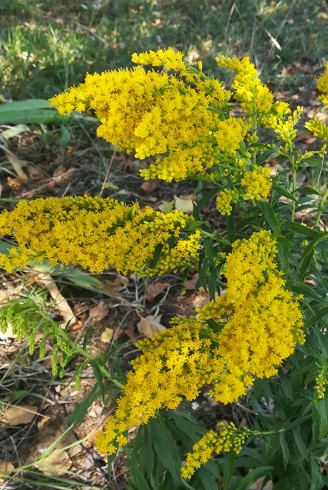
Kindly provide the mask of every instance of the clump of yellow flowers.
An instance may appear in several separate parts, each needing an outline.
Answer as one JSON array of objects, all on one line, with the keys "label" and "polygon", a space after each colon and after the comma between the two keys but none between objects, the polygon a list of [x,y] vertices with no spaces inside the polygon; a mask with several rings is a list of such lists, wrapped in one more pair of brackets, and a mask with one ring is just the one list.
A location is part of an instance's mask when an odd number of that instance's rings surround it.
[{"label": "clump of yellow flowers", "polygon": [[[100,137],[140,159],[155,157],[146,169],[139,171],[144,179],[158,178],[168,182],[181,180],[191,177],[209,179],[227,188],[227,178],[232,178],[235,187],[240,186],[239,199],[265,199],[271,189],[271,181],[268,170],[253,164],[249,159],[241,160],[238,151],[248,131],[254,131],[252,117],[253,112],[260,111],[263,116],[273,113],[273,96],[267,87],[261,83],[254,66],[247,57],[240,61],[235,58],[217,58],[218,64],[237,71],[231,90],[224,89],[221,82],[205,77],[200,65],[196,70],[183,62],[183,53],[170,49],[154,51],[132,55],[132,61],[138,65],[134,69],[115,70],[99,74],[87,75],[84,83],[52,98],[50,102],[62,113],[68,113],[74,110],[81,112],[92,109],[100,121],[97,132]],[[230,113],[229,101],[232,95],[240,102],[245,114],[236,117]],[[229,206],[218,205],[218,209],[229,215]],[[251,187],[248,183],[251,178],[254,182]],[[248,187],[244,193],[242,185]]]},{"label": "clump of yellow flowers", "polygon": [[[9,235],[15,238],[17,246],[10,249],[10,255],[0,253],[0,266],[10,271],[20,266],[25,266],[33,260],[42,261],[45,257],[53,264],[61,263],[79,265],[93,272],[101,272],[115,266],[118,271],[125,274],[132,271],[142,275],[161,274],[169,270],[175,271],[182,267],[190,265],[192,260],[196,258],[200,245],[201,234],[199,230],[185,233],[194,221],[192,217],[176,210],[166,213],[156,212],[150,207],[140,208],[138,204],[127,206],[113,199],[87,196],[38,199],[28,202],[20,202],[14,210],[3,212],[0,216],[0,234]],[[156,264],[152,265],[155,249],[161,246],[161,256]]]},{"label": "clump of yellow flowers", "polygon": [[[277,373],[277,368],[294,350],[296,344],[304,341],[302,326],[302,316],[297,300],[287,289],[274,260],[277,253],[275,241],[269,232],[263,230],[253,234],[249,240],[238,240],[233,245],[233,251],[228,255],[224,272],[227,282],[227,291],[199,310],[196,317],[174,319],[172,328],[156,335],[152,339],[139,342],[138,346],[144,354],[132,362],[134,370],[128,373],[127,380],[115,414],[108,419],[104,433],[98,434],[96,443],[100,452],[110,454],[116,451],[117,446],[126,444],[127,440],[123,433],[135,426],[149,421],[161,408],[176,409],[184,398],[190,401],[195,399],[204,385],[212,385],[210,392],[214,399],[223,403],[231,403],[246,393],[256,377],[260,378],[271,377]],[[222,447],[214,437],[213,447],[206,438],[207,455]],[[207,324],[207,319],[214,319],[220,328],[214,332]],[[183,471],[187,475],[196,466],[190,462]]]},{"label": "clump of yellow flowers", "polygon": [[206,433],[193,447],[193,451],[187,455],[185,466],[182,468],[181,473],[184,478],[189,479],[197,469],[211,459],[213,453],[218,454],[222,452],[234,451],[237,455],[241,450],[244,443],[252,432],[244,427],[237,428],[233,423],[227,424],[221,422],[217,424],[218,432],[211,430]]}]

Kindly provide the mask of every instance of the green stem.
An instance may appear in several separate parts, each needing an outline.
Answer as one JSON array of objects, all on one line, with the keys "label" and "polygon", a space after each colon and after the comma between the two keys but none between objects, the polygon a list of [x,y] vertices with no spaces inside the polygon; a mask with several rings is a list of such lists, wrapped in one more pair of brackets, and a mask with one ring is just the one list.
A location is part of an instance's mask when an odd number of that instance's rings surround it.
[{"label": "green stem", "polygon": [[320,204],[318,208],[318,210],[316,218],[314,225],[315,227],[318,226],[321,216],[322,213],[325,207],[326,202],[328,195],[328,186],[322,196]]},{"label": "green stem", "polygon": [[[114,384],[121,389],[123,389],[124,385],[115,379],[104,366],[100,364],[101,365],[98,364],[100,370],[102,374]],[[80,346],[76,345],[76,349],[79,354],[83,356],[89,361],[94,361],[95,359],[90,355],[82,348]]]},{"label": "green stem", "polygon": [[[291,163],[292,173],[292,192],[291,192],[294,198],[295,198],[296,190],[296,184],[297,186],[296,178],[297,166],[295,162],[295,157],[292,144],[290,144],[289,153],[289,158]],[[294,222],[296,206],[296,202],[294,199],[292,202],[291,220]]]},{"label": "green stem", "polygon": [[[293,170],[292,185],[292,193],[293,197],[295,197],[296,185],[296,172],[297,171]],[[296,202],[294,199],[292,202],[292,214],[291,219],[293,223],[294,221],[296,206]]]}]

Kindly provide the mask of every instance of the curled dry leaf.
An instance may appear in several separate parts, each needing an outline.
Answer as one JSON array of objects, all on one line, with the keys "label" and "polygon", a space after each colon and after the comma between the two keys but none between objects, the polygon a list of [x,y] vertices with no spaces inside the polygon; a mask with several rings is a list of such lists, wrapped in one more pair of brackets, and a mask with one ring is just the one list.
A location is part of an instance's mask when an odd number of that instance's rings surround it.
[{"label": "curled dry leaf", "polygon": [[183,281],[183,286],[188,290],[194,290],[197,282],[199,278],[199,273],[195,273],[193,277],[191,279]]},{"label": "curled dry leaf", "polygon": [[[8,475],[14,471],[15,469],[14,465],[11,462],[7,461],[5,462],[0,462],[0,473],[7,473]],[[4,483],[6,477],[2,476],[0,476],[0,483]],[[5,488],[4,486],[3,488]]]},{"label": "curled dry leaf", "polygon": [[100,338],[101,342],[108,343],[110,343],[113,337],[114,330],[110,328],[106,328],[102,333]]},{"label": "curled dry leaf", "polygon": [[2,146],[2,149],[4,152],[8,161],[9,161],[18,177],[20,181],[24,182],[24,181],[28,180],[28,176],[27,175],[23,169],[25,167],[27,167],[27,162],[19,159],[8,149]]},{"label": "curled dry leaf", "polygon": [[155,190],[159,188],[159,183],[155,182],[151,182],[145,181],[147,182],[143,182],[141,186],[142,191],[147,194],[151,193]]},{"label": "curled dry leaf", "polygon": [[107,306],[104,301],[101,301],[96,305],[89,309],[89,319],[93,322],[98,322],[105,318],[107,316],[108,312],[109,311]]},{"label": "curled dry leaf", "polygon": [[27,424],[31,423],[33,419],[38,413],[38,408],[34,406],[23,406],[15,405],[7,408],[2,417],[4,423],[10,426],[14,426],[22,424]]},{"label": "curled dry leaf", "polygon": [[175,202],[175,208],[182,211],[186,213],[192,213],[193,211],[193,204],[196,200],[196,196],[194,194],[190,194],[185,196],[183,195],[176,197]]},{"label": "curled dry leaf", "polygon": [[146,316],[148,317],[143,318],[138,322],[137,326],[139,333],[143,335],[148,338],[152,338],[154,334],[166,329],[167,328],[160,323],[161,315],[155,317],[151,315]]},{"label": "curled dry leaf", "polygon": [[170,286],[170,284],[169,283],[165,283],[157,282],[158,283],[153,283],[148,285],[146,289],[146,293],[145,296],[147,301],[153,301],[162,291]]},{"label": "curled dry leaf", "polygon": [[[74,314],[71,308],[66,300],[62,295],[59,290],[55,282],[52,277],[48,274],[43,273],[39,272],[35,277],[35,281],[42,283],[48,290],[51,296],[55,302],[58,309],[65,322],[66,323],[71,322],[69,323],[73,324],[77,323],[77,319]],[[37,271],[37,266],[32,268]]]},{"label": "curled dry leaf", "polygon": [[67,451],[62,450],[58,450],[58,452],[54,450],[54,454],[42,460],[35,462],[33,466],[34,466],[46,475],[62,475],[66,473],[72,466],[72,462]]}]

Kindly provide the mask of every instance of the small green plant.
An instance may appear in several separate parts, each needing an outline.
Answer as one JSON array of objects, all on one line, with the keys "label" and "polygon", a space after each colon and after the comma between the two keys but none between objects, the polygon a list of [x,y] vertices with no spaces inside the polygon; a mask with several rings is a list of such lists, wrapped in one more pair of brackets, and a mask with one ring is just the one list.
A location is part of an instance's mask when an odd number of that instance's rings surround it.
[{"label": "small green plant", "polygon": [[[0,232],[15,239],[17,243],[7,254],[0,254],[0,263],[8,272],[34,261],[79,265],[97,273],[114,266],[120,272],[148,276],[198,267],[200,284],[209,292],[210,301],[190,317],[172,318],[171,328],[137,344],[143,354],[133,361],[114,414],[109,417],[103,432],[98,434],[96,444],[99,452],[113,456],[125,447],[130,460],[131,488],[167,489],[193,488],[245,490],[260,477],[273,481],[273,489],[323,489],[325,481],[319,459],[326,456],[328,435],[326,386],[328,343],[326,334],[328,233],[325,228],[327,212],[327,126],[317,118],[304,123],[307,130],[323,142],[311,151],[301,151],[295,143],[302,114],[302,107],[292,110],[287,102],[276,101],[248,57],[242,59],[222,57],[216,59],[219,66],[236,72],[229,89],[220,81],[207,77],[200,62],[196,68],[185,63],[182,53],[169,49],[131,55],[136,68],[88,75],[84,83],[52,98],[50,102],[61,113],[93,111],[100,122],[97,133],[108,142],[142,160],[149,159],[149,167],[140,171],[143,178],[168,181],[197,180],[209,186],[191,216],[179,211],[155,212],[152,208],[121,204],[113,199],[87,196],[40,199],[19,203],[15,209],[0,216]],[[175,411],[197,398],[202,391],[220,403],[227,404],[243,399],[253,415],[250,426],[219,422],[216,430],[207,431],[189,416]],[[65,335],[54,325],[45,327],[46,336],[52,334],[64,354],[60,363],[63,370],[69,356],[80,354],[92,365],[99,387],[104,376],[120,388],[122,384]],[[20,335],[36,330],[19,302],[9,304],[3,314]],[[210,228],[206,220],[205,206],[214,198],[223,229]],[[322,102],[328,106],[328,63],[318,82]],[[316,187],[300,183],[308,168],[320,168]],[[140,425],[137,441],[129,442],[129,430]],[[31,304],[27,311],[38,316]],[[303,211],[306,222],[298,222]]]}]

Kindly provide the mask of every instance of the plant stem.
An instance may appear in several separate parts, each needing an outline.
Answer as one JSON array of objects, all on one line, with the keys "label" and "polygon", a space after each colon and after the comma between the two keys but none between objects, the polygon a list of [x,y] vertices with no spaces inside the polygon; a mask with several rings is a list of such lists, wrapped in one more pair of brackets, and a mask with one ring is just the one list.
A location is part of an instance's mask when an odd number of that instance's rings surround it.
[{"label": "plant stem", "polygon": [[316,218],[314,225],[315,227],[318,226],[321,216],[322,213],[324,209],[328,195],[328,186],[322,196],[320,204],[318,208],[318,210]]}]

